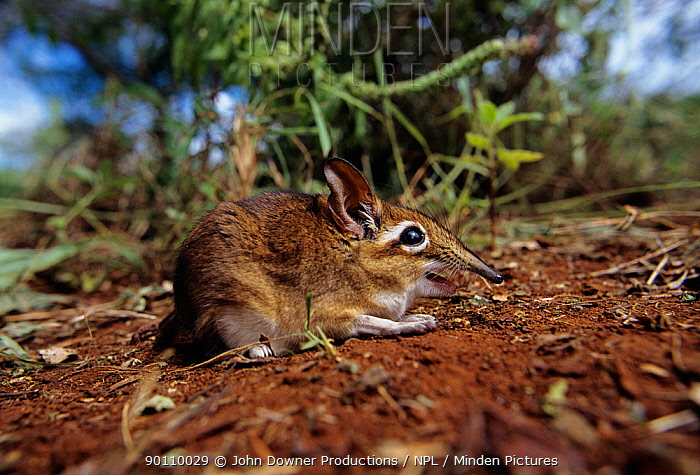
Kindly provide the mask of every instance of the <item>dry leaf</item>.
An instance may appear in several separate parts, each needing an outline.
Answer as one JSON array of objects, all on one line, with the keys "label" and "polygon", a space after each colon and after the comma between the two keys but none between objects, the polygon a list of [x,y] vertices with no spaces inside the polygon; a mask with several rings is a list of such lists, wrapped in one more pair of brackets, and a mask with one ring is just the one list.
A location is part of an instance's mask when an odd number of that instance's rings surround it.
[{"label": "dry leaf", "polygon": [[144,414],[154,412],[161,412],[165,410],[173,409],[175,405],[174,401],[170,398],[166,396],[158,395],[153,395],[150,399],[146,401],[141,409],[141,414]]},{"label": "dry leaf", "polygon": [[52,364],[59,364],[65,362],[74,357],[77,357],[78,353],[75,350],[58,347],[51,347],[49,348],[37,350],[45,363]]},{"label": "dry leaf", "polygon": [[492,300],[500,302],[504,302],[508,300],[508,294],[504,293],[498,293],[491,296]]}]

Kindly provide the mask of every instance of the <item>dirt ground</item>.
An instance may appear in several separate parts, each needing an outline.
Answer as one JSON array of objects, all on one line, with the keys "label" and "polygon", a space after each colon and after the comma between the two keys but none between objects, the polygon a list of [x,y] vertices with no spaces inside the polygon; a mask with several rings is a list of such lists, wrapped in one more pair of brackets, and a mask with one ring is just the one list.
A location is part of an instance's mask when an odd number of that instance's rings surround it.
[{"label": "dirt ground", "polygon": [[[230,473],[452,473],[679,473],[700,474],[700,315],[696,279],[672,290],[675,269],[697,258],[698,228],[686,227],[682,236],[615,231],[612,227],[512,242],[493,255],[480,254],[507,278],[497,287],[473,276],[454,298],[418,301],[418,311],[435,315],[443,326],[435,332],[410,337],[353,339],[337,343],[337,357],[315,350],[255,363],[238,356],[191,369],[181,355],[156,351],[147,327],[171,311],[170,294],[157,288],[143,294],[143,308],[136,312],[114,305],[114,292],[75,297],[73,303],[48,311],[3,316],[2,328],[34,358],[55,362],[37,369],[23,366],[15,359],[0,360],[0,473],[193,473],[226,471]],[[654,283],[646,285],[654,268],[659,270]],[[682,237],[686,247],[668,248]]]}]

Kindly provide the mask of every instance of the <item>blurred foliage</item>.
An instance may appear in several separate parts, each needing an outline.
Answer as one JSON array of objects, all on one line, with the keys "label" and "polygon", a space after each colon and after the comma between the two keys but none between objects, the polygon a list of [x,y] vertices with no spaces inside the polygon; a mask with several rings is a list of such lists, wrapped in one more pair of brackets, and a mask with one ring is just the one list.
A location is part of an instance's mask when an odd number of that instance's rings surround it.
[{"label": "blurred foliage", "polygon": [[[496,193],[498,185],[496,181],[498,165],[502,164],[513,172],[519,169],[521,164],[539,161],[543,158],[543,153],[527,150],[506,148],[497,135],[503,130],[520,123],[531,121],[539,121],[543,118],[541,113],[514,113],[515,107],[514,102],[508,102],[499,106],[483,98],[477,90],[475,94],[475,102],[473,110],[468,109],[470,104],[467,100],[463,104],[464,111],[472,118],[472,132],[466,132],[467,142],[474,152],[463,156],[459,159],[480,165],[488,171],[480,174],[488,176],[489,200],[489,215],[491,223],[491,249],[495,248],[497,235],[497,210]],[[461,207],[462,203],[458,201],[456,207]],[[466,196],[463,190],[462,196]]]},{"label": "blurred foliage", "polygon": [[700,95],[677,98],[658,96],[643,98],[629,94],[616,94],[612,83],[601,89],[590,90],[558,85],[536,78],[530,85],[529,101],[534,109],[546,112],[546,119],[539,134],[529,138],[532,148],[543,151],[546,157],[557,157],[553,162],[532,164],[512,180],[511,185],[516,188],[529,186],[538,182],[541,186],[528,195],[528,203],[551,202],[588,194],[594,194],[621,189],[620,200],[601,200],[598,205],[611,206],[624,202],[642,207],[654,204],[655,197],[648,193],[625,194],[624,189],[669,183],[688,182],[686,187],[678,187],[681,191],[663,197],[672,201],[686,201],[687,196],[697,196],[700,164],[695,158],[700,151]]},{"label": "blurred foliage", "polygon": [[20,195],[23,192],[24,188],[23,184],[27,176],[27,172],[20,170],[0,170],[0,198],[6,198]]},{"label": "blurred foliage", "polygon": [[[0,212],[32,217],[10,242],[13,247],[48,249],[77,245],[76,255],[48,276],[54,283],[90,291],[116,278],[148,280],[169,275],[169,257],[197,216],[220,200],[235,199],[273,188],[323,192],[319,162],[329,155],[341,156],[358,165],[382,195],[445,214],[449,223],[467,229],[489,206],[522,205],[654,181],[679,180],[697,172],[698,98],[643,100],[622,94],[603,74],[613,21],[585,22],[585,18],[625,18],[616,1],[531,0],[353,4],[334,1],[300,3],[236,0],[145,1],[26,0],[0,4],[0,37],[20,27],[76,48],[105,87],[99,100],[104,116],[95,124],[63,121],[58,117],[35,138],[35,151],[43,160],[20,194],[7,192],[0,202]],[[577,72],[566,83],[548,79],[540,71],[540,65],[558,58],[563,39],[574,37],[584,45]],[[44,271],[29,266],[23,275]]]}]

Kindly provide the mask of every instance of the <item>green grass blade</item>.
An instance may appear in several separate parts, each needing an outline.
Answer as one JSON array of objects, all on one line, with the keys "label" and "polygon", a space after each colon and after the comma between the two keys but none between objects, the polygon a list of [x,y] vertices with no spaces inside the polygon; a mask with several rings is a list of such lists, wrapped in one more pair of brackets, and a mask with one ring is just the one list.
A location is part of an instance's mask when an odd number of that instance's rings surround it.
[{"label": "green grass blade", "polygon": [[416,139],[423,149],[426,156],[431,155],[431,151],[429,145],[427,141],[423,135],[419,130],[391,101],[387,101],[393,115],[404,128]]},{"label": "green grass blade", "polygon": [[317,100],[311,93],[307,93],[307,99],[309,100],[318,130],[318,135],[320,142],[322,152],[324,157],[328,156],[332,148],[331,139],[322,110]]},{"label": "green grass blade", "polygon": [[327,92],[341,99],[350,105],[357,108],[381,121],[385,119],[382,114],[367,103],[343,90],[325,83],[321,83],[320,87]]}]

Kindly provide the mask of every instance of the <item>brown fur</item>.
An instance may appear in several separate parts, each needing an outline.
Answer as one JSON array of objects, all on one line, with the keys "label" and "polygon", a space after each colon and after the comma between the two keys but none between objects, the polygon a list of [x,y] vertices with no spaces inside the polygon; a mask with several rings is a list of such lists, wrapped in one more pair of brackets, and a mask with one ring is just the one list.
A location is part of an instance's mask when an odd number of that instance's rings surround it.
[{"label": "brown fur", "polygon": [[[497,282],[501,278],[461,244],[457,238],[431,218],[414,210],[382,202],[376,198],[360,173],[346,162],[334,158],[325,169],[332,188],[332,195],[311,195],[289,192],[271,192],[236,202],[222,203],[203,217],[183,243],[177,260],[174,284],[175,312],[161,325],[161,338],[167,342],[182,330],[191,330],[196,340],[216,346],[240,324],[255,327],[242,329],[247,335],[239,338],[229,337],[228,346],[256,343],[261,333],[270,338],[303,332],[306,319],[306,295],[313,292],[311,328],[320,327],[329,337],[344,338],[352,335],[356,316],[362,314],[397,320],[401,318],[387,310],[382,296],[404,291],[425,275],[427,264],[439,262],[449,271],[473,270]],[[409,252],[395,240],[387,242],[386,232],[404,221],[416,222],[423,226],[430,241],[428,246],[420,252]],[[283,346],[295,350],[299,340],[291,340]]]}]

